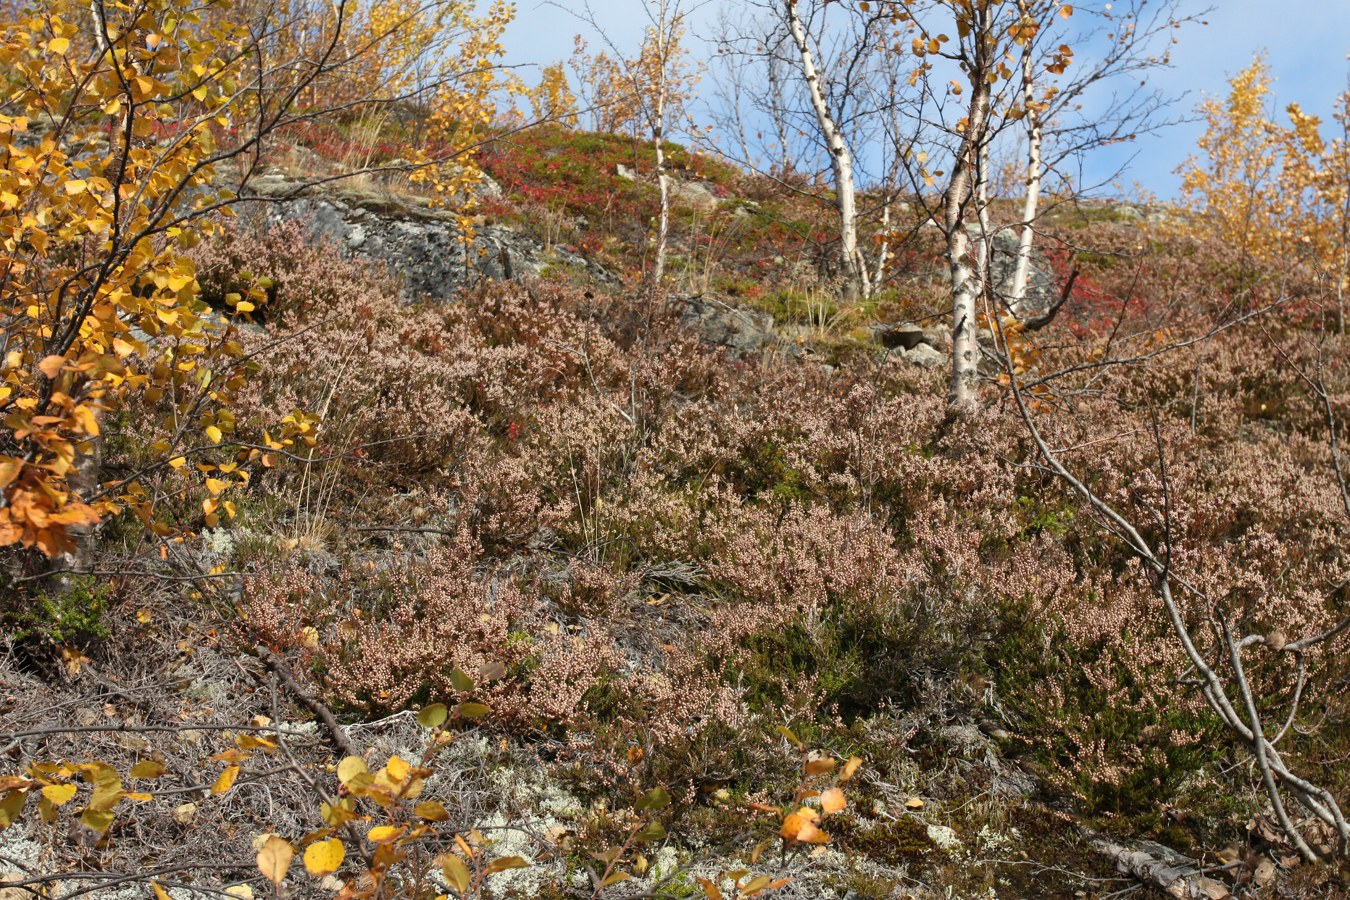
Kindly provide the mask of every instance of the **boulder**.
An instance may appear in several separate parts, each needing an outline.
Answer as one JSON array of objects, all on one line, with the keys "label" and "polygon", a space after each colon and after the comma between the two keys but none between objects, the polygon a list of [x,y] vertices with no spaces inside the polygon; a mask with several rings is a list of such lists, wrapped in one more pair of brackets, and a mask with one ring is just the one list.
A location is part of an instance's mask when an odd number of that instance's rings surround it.
[{"label": "boulder", "polygon": [[716,298],[699,296],[683,297],[682,323],[694,330],[706,342],[724,347],[739,355],[748,354],[774,346],[778,341],[772,316],[763,311],[738,307]]},{"label": "boulder", "polygon": [[692,206],[703,208],[711,208],[718,205],[719,199],[710,184],[700,181],[687,181],[671,178],[670,185],[673,196],[678,200]]},{"label": "boulder", "polygon": [[874,336],[886,349],[911,350],[923,343],[938,349],[945,345],[944,334],[940,329],[926,328],[910,321],[877,325],[872,328]]},{"label": "boulder", "polygon": [[920,343],[913,348],[902,352],[903,357],[912,364],[928,369],[944,366],[948,361],[947,354],[925,343]]}]

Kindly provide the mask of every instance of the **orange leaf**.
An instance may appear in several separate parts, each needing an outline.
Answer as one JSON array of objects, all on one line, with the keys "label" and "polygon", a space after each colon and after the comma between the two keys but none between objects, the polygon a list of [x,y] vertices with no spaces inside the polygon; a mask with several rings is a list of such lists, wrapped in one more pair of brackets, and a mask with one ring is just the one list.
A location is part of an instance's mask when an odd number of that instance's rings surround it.
[{"label": "orange leaf", "polygon": [[212,795],[224,794],[229,791],[235,782],[240,772],[240,767],[237,765],[230,765],[224,770],[211,790]]},{"label": "orange leaf", "polygon": [[61,370],[65,363],[65,357],[58,355],[51,355],[44,358],[38,365],[38,369],[43,375],[49,379],[54,379]]}]

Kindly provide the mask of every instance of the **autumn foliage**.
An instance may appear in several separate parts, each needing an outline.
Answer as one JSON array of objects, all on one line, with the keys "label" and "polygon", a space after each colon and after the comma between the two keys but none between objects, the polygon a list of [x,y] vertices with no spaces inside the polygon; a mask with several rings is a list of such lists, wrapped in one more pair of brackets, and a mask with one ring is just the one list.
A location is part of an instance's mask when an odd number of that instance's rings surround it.
[{"label": "autumn foliage", "polygon": [[[1244,888],[1319,886],[1346,840],[1316,816],[1285,825],[1269,799],[1309,797],[1259,777],[1275,746],[1330,797],[1350,793],[1347,599],[1346,338],[1328,325],[1348,286],[1347,97],[1340,100],[1337,136],[1295,105],[1277,122],[1260,61],[1202,110],[1211,129],[1183,176],[1191,210],[1099,203],[1028,216],[1068,303],[1042,321],[1021,315],[972,280],[970,409],[955,415],[943,395],[947,372],[886,341],[920,333],[931,358],[951,349],[932,328],[951,308],[950,240],[1010,206],[982,190],[975,112],[1020,129],[1060,103],[1076,48],[1046,40],[1072,18],[1062,2],[855,3],[885,14],[889,45],[921,84],[962,52],[985,67],[950,88],[971,115],[944,125],[972,174],[949,230],[931,227],[950,150],[914,151],[914,194],[894,213],[895,283],[856,305],[832,293],[826,185],[794,172],[763,179],[664,140],[693,84],[677,14],[626,56],[613,48],[543,68],[534,87],[498,72],[511,4],[396,0],[41,2],[0,22],[0,620],[9,631],[0,654],[0,849],[42,847],[11,882],[37,891],[78,871],[93,889],[132,883],[161,900],[199,889],[227,895],[392,900],[662,896],[890,896],[898,886],[935,896],[1040,895],[1116,877],[1113,864],[1084,860],[1083,826],[1180,845]],[[431,303],[369,247],[405,227],[434,231],[457,253],[518,252],[518,269]],[[315,237],[317,216],[233,215],[260,180],[362,223],[337,247]],[[635,289],[658,190],[671,226],[671,278]],[[1226,690],[1249,693],[1255,742],[1214,712]],[[1193,676],[1209,664],[1238,674],[1217,689]],[[579,131],[584,105],[615,136]]]}]

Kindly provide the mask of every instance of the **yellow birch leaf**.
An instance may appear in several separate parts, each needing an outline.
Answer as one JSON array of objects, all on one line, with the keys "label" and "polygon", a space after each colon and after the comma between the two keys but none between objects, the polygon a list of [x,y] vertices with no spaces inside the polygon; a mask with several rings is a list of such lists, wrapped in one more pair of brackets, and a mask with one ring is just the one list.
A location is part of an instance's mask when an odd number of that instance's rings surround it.
[{"label": "yellow birch leaf", "polygon": [[805,768],[808,775],[813,775],[824,774],[833,771],[836,765],[835,759],[828,757],[823,757],[808,761]]},{"label": "yellow birch leaf", "polygon": [[393,839],[403,832],[403,828],[399,826],[378,826],[371,829],[368,833],[367,837],[373,843],[383,843]]},{"label": "yellow birch leaf", "polygon": [[240,772],[240,767],[237,765],[230,765],[224,770],[211,790],[212,795],[219,795],[228,792],[235,782]]},{"label": "yellow birch leaf", "polygon": [[457,855],[448,855],[443,863],[442,874],[449,885],[462,895],[466,892],[471,882],[471,876],[467,864]]},{"label": "yellow birch leaf", "polygon": [[406,780],[410,772],[410,768],[409,764],[398,756],[392,756],[389,760],[385,768],[388,776],[391,781],[396,784],[400,784]]},{"label": "yellow birch leaf", "polygon": [[38,369],[43,375],[49,379],[54,379],[61,370],[65,363],[65,357],[58,355],[51,355],[44,358],[38,365]]},{"label": "yellow birch leaf", "polygon": [[309,873],[315,876],[320,877],[331,874],[339,868],[345,858],[345,848],[341,841],[336,838],[311,844],[306,850],[304,856],[304,864]]},{"label": "yellow birch leaf", "polygon": [[163,764],[154,760],[143,760],[132,767],[129,772],[130,777],[140,779],[156,779],[162,776],[166,770]]},{"label": "yellow birch leaf", "polygon": [[440,822],[449,821],[450,815],[445,806],[441,803],[436,801],[427,801],[416,805],[414,809],[414,814],[427,821]]},{"label": "yellow birch leaf", "polygon": [[367,772],[367,767],[363,758],[355,756],[348,756],[342,760],[338,767],[337,773],[340,782],[345,785],[351,781],[358,775]]},{"label": "yellow birch leaf", "polygon": [[42,793],[53,805],[60,806],[68,802],[74,797],[77,792],[77,786],[73,784],[58,784],[56,785],[48,785],[42,789]]}]

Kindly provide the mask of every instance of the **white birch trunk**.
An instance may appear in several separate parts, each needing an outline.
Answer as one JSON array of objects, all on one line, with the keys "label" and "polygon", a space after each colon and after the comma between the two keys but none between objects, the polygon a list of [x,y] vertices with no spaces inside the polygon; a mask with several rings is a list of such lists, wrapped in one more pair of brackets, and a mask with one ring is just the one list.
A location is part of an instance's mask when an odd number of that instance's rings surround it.
[{"label": "white birch trunk", "polygon": [[661,86],[658,91],[656,110],[657,121],[653,128],[653,136],[660,201],[656,244],[652,278],[653,291],[659,288],[664,278],[666,263],[669,229],[670,207],[670,188],[668,175],[666,171],[663,145],[664,137],[663,123],[665,104],[665,85],[663,72]]},{"label": "white birch trunk", "polygon": [[1007,307],[1012,314],[1020,318],[1024,312],[1034,237],[1034,224],[1037,216],[1042,173],[1041,146],[1042,132],[1039,114],[1034,108],[1034,71],[1030,51],[1023,54],[1024,103],[1028,136],[1028,168],[1017,255],[1009,295],[1006,299]]},{"label": "white birch trunk", "polygon": [[657,42],[658,67],[651,121],[651,128],[660,201],[655,252],[650,288],[654,296],[664,280],[669,239],[670,191],[669,179],[666,170],[663,143],[669,85],[671,38],[676,22],[670,20],[666,1],[660,3],[655,38]]},{"label": "white birch trunk", "polygon": [[987,142],[982,142],[979,152],[975,178],[975,203],[979,230],[974,238],[976,267],[976,277],[979,283],[979,298],[987,297],[991,287],[989,279],[992,230],[989,213],[989,203],[988,188],[989,148]]},{"label": "white birch trunk", "polygon": [[980,352],[977,330],[977,305],[980,286],[973,263],[970,237],[966,229],[967,207],[978,195],[979,155],[985,134],[990,92],[981,67],[971,74],[972,96],[962,146],[955,163],[945,202],[945,225],[952,285],[952,371],[948,402],[950,406],[960,411],[974,410],[976,401]]},{"label": "white birch trunk", "polygon": [[827,106],[805,29],[797,12],[795,0],[783,0],[784,12],[789,29],[800,56],[803,76],[806,81],[819,128],[829,150],[840,223],[840,256],[846,277],[845,286],[846,299],[853,300],[870,293],[870,284],[866,277],[866,266],[858,246],[856,195],[853,161],[847,145]]},{"label": "white birch trunk", "polygon": [[889,233],[892,203],[888,200],[883,207],[880,227],[882,238],[878,252],[875,266],[872,275],[872,281],[870,294],[874,295],[882,289],[889,250]]}]

